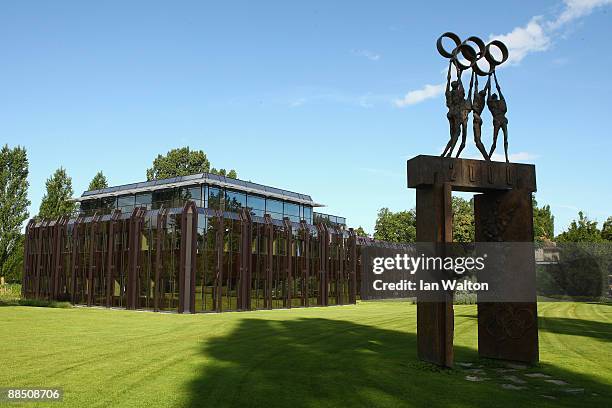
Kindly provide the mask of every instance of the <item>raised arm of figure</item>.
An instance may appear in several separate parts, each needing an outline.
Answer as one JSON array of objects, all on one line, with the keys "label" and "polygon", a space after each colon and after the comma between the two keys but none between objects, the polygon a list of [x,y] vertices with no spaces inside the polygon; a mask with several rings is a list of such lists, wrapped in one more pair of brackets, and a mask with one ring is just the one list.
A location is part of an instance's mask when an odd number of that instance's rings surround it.
[{"label": "raised arm of figure", "polygon": [[[474,77],[476,76],[474,72],[472,72],[471,76],[469,89],[467,99],[469,101],[471,101],[472,91],[473,86],[474,82]],[[476,87],[477,89],[477,82],[476,83]],[[475,93],[478,91],[476,89]],[[477,79],[475,80],[477,81]]]},{"label": "raised arm of figure", "polygon": [[446,92],[449,92],[450,88],[451,78],[451,74],[452,60],[449,64],[448,72],[447,75]]},{"label": "raised arm of figure", "polygon": [[502,100],[504,99],[503,95],[501,91],[501,89],[498,83],[498,82],[495,71],[493,74],[497,91],[499,95],[499,99]]}]

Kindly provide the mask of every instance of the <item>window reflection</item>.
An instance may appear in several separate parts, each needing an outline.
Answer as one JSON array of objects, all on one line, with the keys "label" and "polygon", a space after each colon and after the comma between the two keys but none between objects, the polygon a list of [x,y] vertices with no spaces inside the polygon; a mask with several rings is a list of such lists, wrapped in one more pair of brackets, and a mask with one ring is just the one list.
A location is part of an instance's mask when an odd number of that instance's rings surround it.
[{"label": "window reflection", "polygon": [[246,198],[246,194],[230,190],[227,190],[225,197],[225,210],[230,211],[238,212],[244,207],[246,207],[247,200]]},{"label": "window reflection", "polygon": [[283,214],[283,202],[281,201],[276,200],[272,199],[266,199],[266,212],[271,213]]},{"label": "window reflection", "polygon": [[208,189],[209,193],[208,198],[208,207],[212,209],[222,210],[223,208],[223,193],[221,189],[214,187],[209,187]]}]

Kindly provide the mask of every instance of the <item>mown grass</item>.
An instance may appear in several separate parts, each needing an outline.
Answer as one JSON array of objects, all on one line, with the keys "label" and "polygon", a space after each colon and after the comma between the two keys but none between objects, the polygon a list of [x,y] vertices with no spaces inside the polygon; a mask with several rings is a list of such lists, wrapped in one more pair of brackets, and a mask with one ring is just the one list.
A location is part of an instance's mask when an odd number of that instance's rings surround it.
[{"label": "mown grass", "polygon": [[[540,365],[515,373],[538,372],[570,383],[565,387],[548,383],[541,379],[529,379],[526,390],[507,390],[500,387],[504,380],[493,373],[493,368],[504,363],[478,360],[475,309],[473,305],[455,305],[455,360],[484,366],[491,378],[482,382],[465,381],[466,372],[462,369],[444,370],[419,362],[416,357],[416,306],[406,302],[363,302],[353,306],[199,315],[183,315],[83,308],[57,309],[18,307],[0,307],[0,341],[2,345],[0,387],[60,387],[65,391],[64,402],[49,406],[92,407],[124,406],[285,407],[441,407],[606,406],[612,398],[612,307],[608,305],[560,302],[539,304],[540,326]],[[568,387],[585,389],[577,394],[563,392]]]}]

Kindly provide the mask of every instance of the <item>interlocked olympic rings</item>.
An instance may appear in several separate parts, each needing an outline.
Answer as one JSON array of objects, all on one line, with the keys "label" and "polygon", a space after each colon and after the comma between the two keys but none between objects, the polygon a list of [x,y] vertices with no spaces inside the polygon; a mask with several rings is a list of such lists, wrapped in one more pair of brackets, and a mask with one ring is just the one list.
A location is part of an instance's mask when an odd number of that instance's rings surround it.
[{"label": "interlocked olympic rings", "polygon": [[[509,55],[508,50],[505,44],[498,40],[494,40],[485,45],[484,41],[478,37],[472,36],[462,42],[459,36],[451,32],[446,32],[439,37],[437,41],[437,47],[438,51],[443,57],[448,58],[462,71],[472,67],[473,72],[480,76],[487,76],[493,73],[497,67],[506,61]],[[445,49],[442,42],[444,38],[448,38],[455,43],[455,48],[450,52]],[[489,64],[489,68],[486,72],[478,66],[478,62],[483,56]],[[497,48],[501,52],[502,58],[497,60],[491,52],[491,47]],[[460,54],[470,64],[467,64],[459,59]],[[478,51],[475,50],[470,43],[476,45]]]}]

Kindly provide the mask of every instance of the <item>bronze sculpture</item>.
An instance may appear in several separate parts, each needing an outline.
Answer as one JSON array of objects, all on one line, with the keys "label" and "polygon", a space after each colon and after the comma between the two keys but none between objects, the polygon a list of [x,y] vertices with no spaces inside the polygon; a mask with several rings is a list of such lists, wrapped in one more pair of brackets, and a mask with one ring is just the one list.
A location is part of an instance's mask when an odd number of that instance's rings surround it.
[{"label": "bronze sculpture", "polygon": [[[452,153],[460,135],[462,140],[455,157],[459,157],[465,146],[467,137],[467,126],[469,113],[473,111],[473,127],[475,144],[485,160],[490,161],[495,148],[499,129],[503,130],[506,161],[509,162],[508,158],[507,119],[505,115],[507,111],[507,107],[505,99],[501,93],[495,72],[496,68],[508,59],[508,49],[500,40],[494,40],[485,46],[484,42],[480,38],[472,36],[462,42],[456,34],[448,32],[438,38],[437,49],[442,56],[450,59],[445,93],[448,110],[447,117],[449,121],[450,133],[450,139],[441,155],[443,157],[452,157]],[[493,117],[494,126],[493,145],[488,154],[481,140],[482,116],[486,102]],[[471,69],[471,76],[467,99],[461,79],[463,71]],[[478,76],[488,76],[487,84],[484,90],[478,92]],[[455,47],[451,52],[445,49],[442,43],[443,38],[447,38],[454,42]],[[490,75],[494,76],[497,94],[490,95]],[[484,70],[477,64],[483,57],[489,64],[489,70]],[[491,47],[496,47],[501,53],[501,59],[496,59],[491,52]],[[455,66],[457,79],[451,82],[451,70]],[[475,84],[474,98],[472,101],[472,91]],[[478,52],[472,47],[471,42],[478,48]]]},{"label": "bronze sculpture", "polygon": [[465,91],[462,83],[459,69],[457,69],[457,80],[451,82],[451,65],[449,65],[445,95],[446,99],[446,105],[448,109],[447,117],[449,121],[450,131],[450,139],[442,155],[450,157],[460,135],[463,130],[463,140],[465,140],[465,136],[467,123],[467,114],[465,114],[466,119],[464,121],[463,119],[466,102],[464,99],[465,95]]},{"label": "bronze sculpture", "polygon": [[472,104],[473,120],[473,127],[474,139],[476,146],[483,156],[488,162],[490,159],[490,155],[486,151],[481,139],[481,129],[483,121],[481,116],[485,106],[487,94],[490,89],[490,76],[484,89],[480,91],[478,89],[478,76],[475,74],[475,82],[474,99]]},{"label": "bronze sculpture", "polygon": [[507,128],[508,120],[505,115],[507,111],[507,106],[496,77],[495,72],[493,75],[498,95],[494,93],[488,97],[487,103],[489,110],[493,117],[493,142],[488,156],[491,157],[495,149],[500,128],[502,129],[504,137],[504,147],[506,162],[509,163],[508,152],[508,133]]}]

